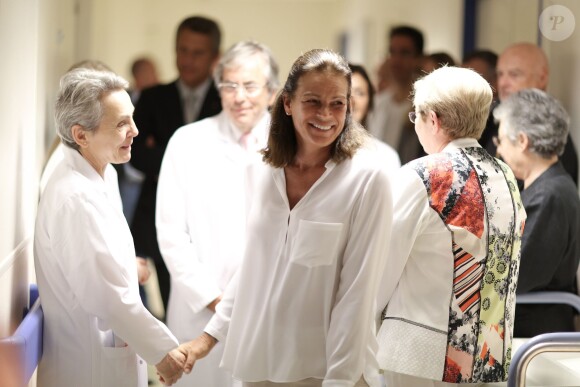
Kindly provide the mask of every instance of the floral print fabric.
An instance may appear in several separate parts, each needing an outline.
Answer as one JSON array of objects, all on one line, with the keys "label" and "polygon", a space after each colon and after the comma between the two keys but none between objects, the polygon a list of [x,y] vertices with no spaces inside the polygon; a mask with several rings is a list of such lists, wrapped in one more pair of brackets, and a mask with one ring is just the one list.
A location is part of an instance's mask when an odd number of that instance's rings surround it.
[{"label": "floral print fabric", "polygon": [[[511,346],[513,327],[513,316],[520,252],[521,236],[525,221],[515,216],[523,211],[514,176],[506,165],[492,157],[481,148],[472,147],[434,155],[416,161],[411,165],[423,182],[427,191],[430,207],[438,213],[441,219],[452,232],[452,248],[454,259],[454,275],[453,292],[449,306],[448,344],[442,381],[452,383],[473,383],[506,381],[511,355]],[[488,182],[499,178],[505,179],[510,187],[511,198],[499,197]],[[479,254],[470,251],[470,238],[485,238],[487,242],[487,253]]]}]

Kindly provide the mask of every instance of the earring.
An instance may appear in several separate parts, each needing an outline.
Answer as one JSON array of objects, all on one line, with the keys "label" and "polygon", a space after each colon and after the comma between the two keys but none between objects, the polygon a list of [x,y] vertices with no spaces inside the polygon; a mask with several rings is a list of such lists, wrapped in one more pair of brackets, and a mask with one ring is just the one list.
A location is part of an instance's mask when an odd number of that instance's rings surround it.
[{"label": "earring", "polygon": [[291,113],[287,111],[286,110],[286,115],[289,116],[291,115]]}]

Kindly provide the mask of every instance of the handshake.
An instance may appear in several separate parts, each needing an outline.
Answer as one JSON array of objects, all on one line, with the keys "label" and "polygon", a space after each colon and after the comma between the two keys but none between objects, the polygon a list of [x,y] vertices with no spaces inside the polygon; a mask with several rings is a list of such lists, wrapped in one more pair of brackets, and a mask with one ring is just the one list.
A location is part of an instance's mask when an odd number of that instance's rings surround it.
[{"label": "handshake", "polygon": [[206,356],[218,341],[210,335],[204,332],[204,333],[192,341],[184,343],[167,354],[159,363],[155,365],[160,382],[165,385],[170,386],[180,379],[184,372],[189,375],[196,361]]}]

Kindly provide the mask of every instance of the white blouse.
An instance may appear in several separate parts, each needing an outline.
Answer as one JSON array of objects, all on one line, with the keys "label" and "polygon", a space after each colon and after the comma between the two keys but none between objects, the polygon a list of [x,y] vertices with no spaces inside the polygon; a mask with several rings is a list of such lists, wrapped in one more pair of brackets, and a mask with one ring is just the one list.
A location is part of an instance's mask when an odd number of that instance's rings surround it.
[{"label": "white blouse", "polygon": [[[388,176],[376,152],[361,149],[354,157],[338,164],[328,161],[325,172],[291,211],[286,192],[284,170],[262,165],[256,166],[248,172],[249,182],[255,191],[248,219],[248,237],[245,257],[240,269],[228,287],[215,315],[206,328],[206,332],[221,341],[226,340],[222,366],[232,371],[235,378],[245,381],[293,382],[311,377],[322,379],[325,386],[353,386],[360,378],[365,367],[374,368],[374,351],[376,347],[373,319],[377,281],[387,251],[391,225],[392,207]],[[365,374],[367,380],[372,387],[377,379]]]}]

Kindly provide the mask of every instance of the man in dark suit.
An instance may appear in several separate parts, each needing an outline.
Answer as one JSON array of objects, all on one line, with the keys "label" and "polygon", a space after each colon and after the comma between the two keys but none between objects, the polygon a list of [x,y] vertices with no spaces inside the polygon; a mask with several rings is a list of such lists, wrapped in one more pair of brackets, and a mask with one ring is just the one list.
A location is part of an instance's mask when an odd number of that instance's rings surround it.
[{"label": "man in dark suit", "polygon": [[219,94],[212,80],[212,70],[219,58],[221,39],[221,32],[216,22],[204,17],[194,16],[183,20],[177,29],[176,38],[176,66],[180,77],[176,81],[143,90],[135,108],[134,119],[141,134],[134,139],[131,164],[144,173],[145,178],[131,227],[137,252],[142,256],[151,257],[155,263],[163,305],[167,307],[170,283],[169,275],[159,251],[155,226],[155,209],[157,184],[162,158],[169,140],[176,129],[188,123],[218,114],[222,109]]}]

